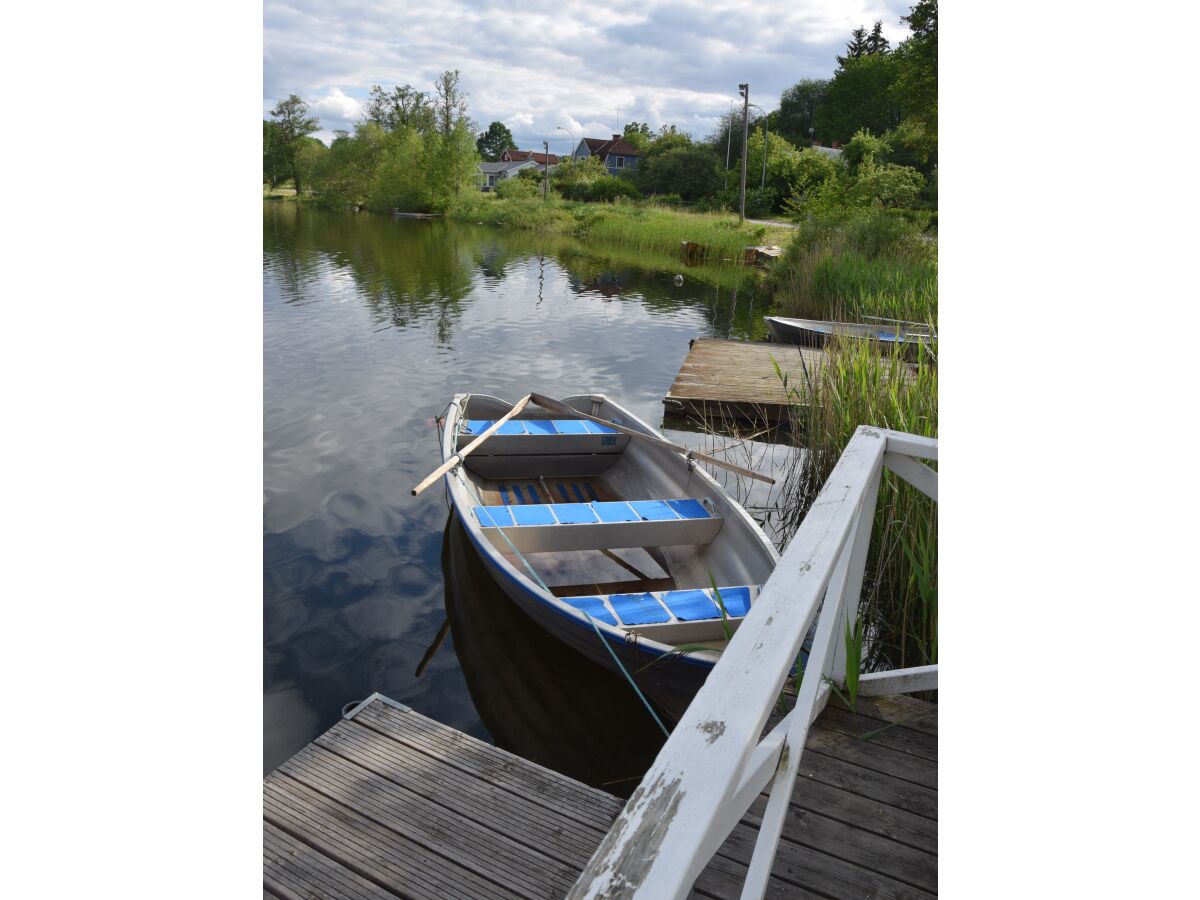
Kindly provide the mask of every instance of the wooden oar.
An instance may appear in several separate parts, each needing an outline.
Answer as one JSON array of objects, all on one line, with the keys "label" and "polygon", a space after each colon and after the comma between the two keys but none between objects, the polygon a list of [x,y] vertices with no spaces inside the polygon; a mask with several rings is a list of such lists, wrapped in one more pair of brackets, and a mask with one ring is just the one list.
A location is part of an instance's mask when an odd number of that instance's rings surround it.
[{"label": "wooden oar", "polygon": [[473,441],[464,448],[456,453],[429,475],[411,491],[412,495],[417,495],[460,462],[481,444],[491,436],[504,424],[510,419],[521,412],[530,401],[533,395],[527,395],[512,407],[508,413],[494,423]]},{"label": "wooden oar", "polygon": [[625,427],[616,423],[589,415],[558,401],[533,392],[529,398],[537,405],[550,410],[564,413],[613,428],[633,438],[703,460],[709,463],[773,485],[776,481],[769,476],[736,465],[688,448]]}]

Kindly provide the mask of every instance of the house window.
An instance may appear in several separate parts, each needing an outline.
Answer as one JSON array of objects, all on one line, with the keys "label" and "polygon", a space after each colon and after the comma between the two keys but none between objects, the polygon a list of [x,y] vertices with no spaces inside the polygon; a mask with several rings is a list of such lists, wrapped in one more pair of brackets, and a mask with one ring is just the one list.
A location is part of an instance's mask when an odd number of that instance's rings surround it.
[{"label": "house window", "polygon": [[617,168],[624,168],[624,157],[618,156],[616,158],[616,162]]}]

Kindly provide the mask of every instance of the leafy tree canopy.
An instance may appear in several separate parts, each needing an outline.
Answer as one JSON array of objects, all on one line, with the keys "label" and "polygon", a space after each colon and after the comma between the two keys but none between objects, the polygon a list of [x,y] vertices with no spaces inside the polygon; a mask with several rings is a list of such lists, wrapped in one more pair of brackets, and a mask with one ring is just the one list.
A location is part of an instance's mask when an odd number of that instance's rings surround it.
[{"label": "leafy tree canopy", "polygon": [[275,122],[273,137],[282,159],[290,169],[297,195],[302,193],[302,174],[296,164],[297,152],[303,140],[320,128],[319,119],[307,116],[308,104],[295,94],[291,94],[287,99],[279,102],[270,113]]},{"label": "leafy tree canopy", "polygon": [[476,141],[476,147],[480,155],[486,160],[493,162],[497,162],[506,150],[516,149],[515,141],[510,131],[502,122],[495,121],[490,124],[487,130],[479,135]]},{"label": "leafy tree canopy", "polygon": [[420,132],[431,130],[434,122],[434,115],[431,101],[428,95],[407,85],[393,87],[391,91],[385,91],[380,85],[374,85],[370,88],[368,101],[364,110],[365,121],[372,122],[389,132],[405,127],[413,128]]},{"label": "leafy tree canopy", "polygon": [[445,70],[435,84],[435,99],[434,104],[437,130],[444,136],[448,136],[459,122],[465,122],[467,118],[466,94],[459,88],[460,70]]},{"label": "leafy tree canopy", "polygon": [[623,136],[627,141],[635,146],[639,151],[644,153],[652,138],[652,131],[650,127],[647,123],[641,123],[634,121],[625,125],[623,131]]},{"label": "leafy tree canopy", "polygon": [[771,123],[774,130],[795,144],[808,144],[814,138],[821,140],[821,136],[815,133],[817,108],[821,105],[829,85],[829,81],[820,79],[804,79],[786,89],[781,96],[780,106],[775,120]]},{"label": "leafy tree canopy", "polygon": [[849,140],[858,130],[865,128],[876,134],[882,134],[900,123],[900,111],[892,90],[897,78],[898,64],[894,54],[871,54],[847,61],[844,67],[835,74],[816,113],[817,131],[828,140],[842,142]]},{"label": "leafy tree canopy", "polygon": [[897,74],[894,91],[905,118],[921,122],[936,141],[937,125],[937,74],[938,70],[937,27],[938,15],[937,0],[918,0],[904,20],[913,32],[898,48],[894,55],[897,59]]}]

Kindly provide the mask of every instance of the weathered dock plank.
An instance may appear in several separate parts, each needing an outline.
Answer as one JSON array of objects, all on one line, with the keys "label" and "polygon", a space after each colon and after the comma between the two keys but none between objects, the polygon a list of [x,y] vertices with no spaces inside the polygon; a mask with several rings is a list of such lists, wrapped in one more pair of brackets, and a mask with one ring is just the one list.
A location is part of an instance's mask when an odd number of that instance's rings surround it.
[{"label": "weathered dock plank", "polygon": [[776,421],[781,417],[789,403],[788,392],[775,369],[775,362],[787,377],[787,387],[797,389],[801,403],[807,392],[806,385],[824,363],[826,356],[824,349],[783,344],[700,338],[693,342],[682,366],[663,401],[670,411],[713,418],[731,418],[761,421]]},{"label": "weathered dock plank", "polygon": [[[291,898],[486,897],[554,898],[565,895],[621,810],[623,801],[449,728],[378,697],[329,730],[269,775],[264,783],[264,897]],[[773,898],[861,896],[919,899],[937,894],[936,706],[905,698],[862,699],[854,715],[830,707],[811,729],[766,895]],[[691,896],[715,898],[739,897],[767,798],[760,796],[694,884]]]}]

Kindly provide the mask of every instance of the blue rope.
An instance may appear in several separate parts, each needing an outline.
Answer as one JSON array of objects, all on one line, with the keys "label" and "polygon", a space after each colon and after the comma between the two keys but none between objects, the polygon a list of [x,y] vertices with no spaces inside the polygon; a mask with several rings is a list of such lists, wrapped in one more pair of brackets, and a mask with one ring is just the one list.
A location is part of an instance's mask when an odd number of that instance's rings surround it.
[{"label": "blue rope", "polygon": [[583,611],[600,641],[608,651],[614,661],[654,720],[667,738],[671,737],[669,732],[645,696],[601,632],[592,616],[585,611]]}]

